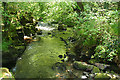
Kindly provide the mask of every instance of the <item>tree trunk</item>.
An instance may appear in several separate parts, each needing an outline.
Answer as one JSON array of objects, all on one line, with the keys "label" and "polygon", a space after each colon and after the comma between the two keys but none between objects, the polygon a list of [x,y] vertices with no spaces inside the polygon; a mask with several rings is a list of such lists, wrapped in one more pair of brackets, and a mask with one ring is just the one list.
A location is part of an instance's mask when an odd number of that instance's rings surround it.
[{"label": "tree trunk", "polygon": [[[118,66],[120,69],[120,47],[119,49],[120,43],[118,43]],[[120,41],[120,19],[118,19],[118,41]],[[120,10],[120,0],[118,3],[118,13]],[[120,17],[120,13],[119,12],[118,17]]]},{"label": "tree trunk", "polygon": [[77,2],[77,4],[81,10],[82,11],[84,11],[84,7],[82,3],[83,2]]}]

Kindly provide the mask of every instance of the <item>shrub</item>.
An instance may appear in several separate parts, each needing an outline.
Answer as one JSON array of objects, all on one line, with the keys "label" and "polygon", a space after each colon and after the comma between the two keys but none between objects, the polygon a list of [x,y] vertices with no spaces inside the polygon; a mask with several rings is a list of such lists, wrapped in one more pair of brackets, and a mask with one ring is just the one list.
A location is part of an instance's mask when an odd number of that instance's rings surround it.
[{"label": "shrub", "polygon": [[[82,47],[85,47],[91,49],[93,48],[91,47],[95,47],[93,52],[96,53],[90,57],[93,58],[94,58],[100,61],[112,61],[114,60],[117,55],[118,57],[118,38],[117,40],[118,32],[118,28],[117,24],[118,18],[116,15],[118,14],[118,11],[109,11],[105,9],[101,9],[99,10],[98,8],[98,12],[95,12],[89,11],[81,13],[81,15],[82,15],[86,16],[82,18],[77,18],[79,19],[78,24],[75,28],[75,29],[77,36],[78,39],[81,44],[78,44]],[[103,13],[104,10],[107,13]],[[87,13],[88,12],[90,13]]]},{"label": "shrub", "polygon": [[67,25],[73,25],[75,21],[77,18],[75,18],[79,15],[75,12],[74,11],[75,6],[76,8],[75,3],[76,2],[66,2],[68,1],[60,2],[53,1],[49,3],[46,3],[47,6],[45,7],[47,7],[45,11],[43,11],[43,13],[45,16],[43,19],[48,22],[61,22]]}]

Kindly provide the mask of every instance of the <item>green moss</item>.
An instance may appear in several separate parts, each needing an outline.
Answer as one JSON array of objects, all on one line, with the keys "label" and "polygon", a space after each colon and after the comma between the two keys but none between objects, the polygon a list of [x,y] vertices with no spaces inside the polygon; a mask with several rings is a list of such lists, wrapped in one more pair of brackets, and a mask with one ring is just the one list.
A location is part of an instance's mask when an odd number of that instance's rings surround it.
[{"label": "green moss", "polygon": [[99,68],[94,66],[92,72],[93,73],[99,73],[100,72]]},{"label": "green moss", "polygon": [[73,36],[73,32],[72,28],[67,28],[67,31],[63,31],[59,32],[60,31],[55,31],[54,34],[56,37],[61,37],[65,40],[69,39],[67,38]]},{"label": "green moss", "polygon": [[103,73],[97,73],[95,77],[95,80],[109,80],[110,78],[110,77],[106,75],[108,74]]},{"label": "green moss", "polygon": [[64,56],[64,55],[66,52],[65,46],[64,42],[59,39],[60,38],[56,38],[52,37],[54,38],[46,37],[41,37],[41,40],[38,42],[34,42],[29,45],[26,50],[22,57],[22,59],[17,62],[17,68],[15,77],[18,78],[55,78],[55,76],[56,72],[52,70],[52,67],[55,63],[60,62],[62,61],[60,60],[64,58],[63,57],[61,58],[57,57],[60,55]]},{"label": "green moss", "polygon": [[24,46],[17,46],[14,48],[18,49],[22,49],[22,50],[26,47]]},{"label": "green moss", "polygon": [[88,66],[86,63],[82,62],[75,61],[74,64],[75,68],[83,70],[85,70],[89,67]]}]

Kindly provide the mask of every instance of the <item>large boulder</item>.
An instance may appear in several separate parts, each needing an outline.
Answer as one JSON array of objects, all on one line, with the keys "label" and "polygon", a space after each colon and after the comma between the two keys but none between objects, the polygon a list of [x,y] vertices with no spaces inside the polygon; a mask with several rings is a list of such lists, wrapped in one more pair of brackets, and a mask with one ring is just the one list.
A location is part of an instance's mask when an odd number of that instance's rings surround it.
[{"label": "large boulder", "polygon": [[92,65],[86,64],[88,63],[78,61],[74,61],[74,64],[73,65],[75,69],[83,70],[87,71],[91,71],[92,70],[94,66]]}]

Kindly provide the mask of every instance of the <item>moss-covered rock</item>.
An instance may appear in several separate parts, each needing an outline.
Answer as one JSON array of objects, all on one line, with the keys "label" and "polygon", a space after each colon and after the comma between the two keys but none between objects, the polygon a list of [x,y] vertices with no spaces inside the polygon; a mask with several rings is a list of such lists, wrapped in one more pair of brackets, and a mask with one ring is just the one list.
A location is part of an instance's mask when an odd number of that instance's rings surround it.
[{"label": "moss-covered rock", "polygon": [[100,72],[99,68],[94,66],[93,70],[92,68],[92,73],[99,73]]},{"label": "moss-covered rock", "polygon": [[90,62],[89,63],[94,65],[98,67],[99,69],[103,70],[109,67],[110,67],[110,65],[102,63],[98,63],[96,60],[92,59],[88,61]]},{"label": "moss-covered rock", "polygon": [[87,64],[82,62],[75,61],[73,65],[74,67],[74,68],[82,70],[86,70],[87,68]]},{"label": "moss-covered rock", "polygon": [[97,73],[95,77],[95,80],[109,80],[111,78],[105,73]]},{"label": "moss-covered rock", "polygon": [[[55,75],[56,73],[52,68],[53,65],[58,62],[61,62],[61,59],[63,59],[64,55],[66,52],[65,45],[63,41],[62,41],[58,38],[52,37],[54,38],[46,37],[41,37],[41,40],[38,42],[34,42],[30,44],[27,48],[25,52],[21,58],[21,59],[17,61],[16,69],[16,73],[15,77],[18,78],[53,78],[57,77]],[[62,57],[59,57],[60,56]]]},{"label": "moss-covered rock", "polygon": [[88,64],[84,62],[74,61],[74,65],[73,63],[74,68],[82,70],[88,70],[86,71],[91,70],[92,70],[93,66]]}]

